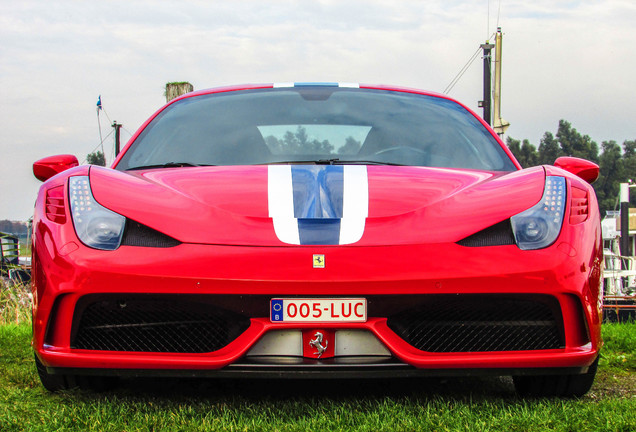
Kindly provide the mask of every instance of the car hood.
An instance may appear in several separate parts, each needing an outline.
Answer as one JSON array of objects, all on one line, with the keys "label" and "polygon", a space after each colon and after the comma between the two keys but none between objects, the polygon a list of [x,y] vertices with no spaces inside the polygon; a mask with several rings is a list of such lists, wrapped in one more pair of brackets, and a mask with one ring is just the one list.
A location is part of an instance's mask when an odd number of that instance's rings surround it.
[{"label": "car hood", "polygon": [[[122,172],[100,167],[91,167],[90,174],[92,190],[96,200],[105,207],[185,243],[230,245],[281,246],[288,244],[349,244],[355,246],[455,242],[523,211],[540,201],[546,175],[542,166],[508,173],[424,167],[366,166],[339,166],[275,165],[268,166],[189,167]],[[341,234],[333,236],[336,229]]]}]

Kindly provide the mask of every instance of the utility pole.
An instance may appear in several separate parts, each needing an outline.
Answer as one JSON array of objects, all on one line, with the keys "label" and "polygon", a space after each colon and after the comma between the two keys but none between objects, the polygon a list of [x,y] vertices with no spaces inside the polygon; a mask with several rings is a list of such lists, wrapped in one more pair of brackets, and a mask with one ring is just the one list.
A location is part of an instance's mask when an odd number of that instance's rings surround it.
[{"label": "utility pole", "polygon": [[631,256],[630,250],[629,233],[629,189],[630,185],[627,183],[620,183],[620,215],[621,231],[620,248],[621,256]]},{"label": "utility pole", "polygon": [[479,102],[479,106],[483,108],[483,118],[490,126],[491,122],[491,50],[496,46],[487,42],[481,45],[483,52],[483,75],[484,73],[483,82],[483,100]]},{"label": "utility pole", "polygon": [[122,124],[118,124],[115,120],[112,125],[112,126],[115,130],[115,156],[119,155],[120,149],[120,130],[122,126]]},{"label": "utility pole", "polygon": [[182,95],[193,91],[193,85],[188,82],[172,82],[166,84],[165,93],[166,99],[166,103]]}]

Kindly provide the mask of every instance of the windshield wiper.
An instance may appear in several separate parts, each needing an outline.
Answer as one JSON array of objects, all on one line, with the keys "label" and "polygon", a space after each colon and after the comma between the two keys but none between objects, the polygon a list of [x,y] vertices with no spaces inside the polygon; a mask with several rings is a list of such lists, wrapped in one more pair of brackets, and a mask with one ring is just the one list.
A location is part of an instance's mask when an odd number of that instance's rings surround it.
[{"label": "windshield wiper", "polygon": [[380,165],[401,166],[405,166],[405,164],[396,163],[370,160],[349,160],[333,159],[330,164],[335,165]]},{"label": "windshield wiper", "polygon": [[305,160],[296,160],[280,161],[265,163],[270,165],[283,164],[304,164],[327,165],[379,165],[402,166],[406,166],[403,164],[370,160],[342,160],[338,158],[333,158],[331,159]]},{"label": "windshield wiper", "polygon": [[187,162],[167,162],[169,163],[148,165],[132,167],[125,170],[140,170],[144,169],[165,168],[189,167],[208,166],[213,166],[211,165],[195,164]]}]

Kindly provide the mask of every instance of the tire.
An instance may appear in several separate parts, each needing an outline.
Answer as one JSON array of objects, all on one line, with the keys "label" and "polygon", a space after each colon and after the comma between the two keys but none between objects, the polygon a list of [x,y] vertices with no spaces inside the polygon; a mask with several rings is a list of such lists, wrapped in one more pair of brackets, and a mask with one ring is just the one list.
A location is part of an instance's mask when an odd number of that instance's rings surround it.
[{"label": "tire", "polygon": [[105,376],[76,376],[75,379],[79,388],[82,390],[100,393],[103,392],[109,391],[117,387],[119,381],[117,377]]},{"label": "tire", "polygon": [[516,391],[519,396],[526,397],[580,397],[586,394],[590,389],[594,381],[600,356],[589,366],[587,373],[576,375],[557,375],[535,376],[513,376],[513,380]]},{"label": "tire", "polygon": [[82,390],[97,392],[102,392],[110,390],[116,387],[119,380],[115,377],[93,376],[59,375],[48,373],[45,366],[41,363],[37,356],[35,356],[35,361],[38,374],[43,386],[49,391],[54,392],[79,388]]},{"label": "tire", "polygon": [[54,375],[47,372],[46,368],[40,361],[35,354],[35,362],[38,375],[42,384],[47,390],[51,392],[55,392],[63,390],[67,390],[71,388],[75,387],[74,380],[72,376],[60,375]]}]

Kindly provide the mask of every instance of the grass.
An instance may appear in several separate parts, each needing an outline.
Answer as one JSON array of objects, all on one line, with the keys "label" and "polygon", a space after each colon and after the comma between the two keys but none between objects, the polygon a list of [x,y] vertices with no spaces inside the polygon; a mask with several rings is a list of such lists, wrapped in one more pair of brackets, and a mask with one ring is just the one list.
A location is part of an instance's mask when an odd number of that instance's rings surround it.
[{"label": "grass", "polygon": [[22,257],[30,257],[31,255],[31,244],[21,240],[19,246],[19,256]]},{"label": "grass", "polygon": [[510,378],[487,378],[342,381],[263,381],[139,379],[125,380],[117,390],[104,393],[73,391],[52,394],[43,389],[38,380],[29,343],[31,333],[28,315],[14,322],[12,308],[0,329],[0,431],[200,431],[217,430],[240,431],[349,431],[622,431],[636,431],[636,323],[604,325],[603,332],[606,343],[595,385],[585,397],[578,399],[521,399],[515,396]]},{"label": "grass", "polygon": [[605,324],[603,327],[603,337],[606,345],[603,350],[602,355],[603,363],[607,369],[616,370],[626,370],[636,372],[636,322],[621,324]]},{"label": "grass", "polygon": [[0,324],[10,324],[29,323],[31,315],[31,292],[30,285],[5,285],[0,279]]}]

